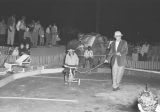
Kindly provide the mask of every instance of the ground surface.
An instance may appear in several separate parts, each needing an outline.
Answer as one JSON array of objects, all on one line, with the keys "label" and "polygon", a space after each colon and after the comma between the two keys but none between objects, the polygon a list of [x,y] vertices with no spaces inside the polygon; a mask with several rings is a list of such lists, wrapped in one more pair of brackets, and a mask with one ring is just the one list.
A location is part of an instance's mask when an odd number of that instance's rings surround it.
[{"label": "ground surface", "polygon": [[[136,105],[136,100],[139,93],[141,91],[145,88],[145,84],[148,83],[150,89],[154,93],[158,95],[160,92],[159,88],[160,81],[160,77],[156,74],[150,74],[135,72],[130,75],[125,75],[122,82],[121,90],[114,92],[112,91],[111,82],[111,74],[99,74],[95,73],[91,74],[80,74],[77,76],[81,78],[81,84],[79,87],[76,83],[69,86],[64,84],[63,79],[63,74],[47,74],[31,77],[16,80],[1,88],[0,89],[0,112],[138,112]],[[39,101],[35,100],[11,99],[5,98],[7,99],[1,99],[1,97],[19,97],[40,98],[59,99],[79,101],[78,102],[74,102],[52,101]],[[129,72],[124,72],[127,74]]]}]

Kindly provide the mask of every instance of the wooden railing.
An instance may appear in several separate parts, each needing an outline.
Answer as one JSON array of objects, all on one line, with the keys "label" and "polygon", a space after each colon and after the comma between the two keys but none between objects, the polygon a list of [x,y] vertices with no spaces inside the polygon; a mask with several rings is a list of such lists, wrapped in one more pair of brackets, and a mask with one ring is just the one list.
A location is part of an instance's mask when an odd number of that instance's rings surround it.
[{"label": "wooden railing", "polygon": [[[61,65],[59,66],[63,65],[64,61],[65,53],[61,54],[60,54],[52,56],[31,56],[31,65],[34,66],[38,66],[53,65]],[[9,56],[6,61],[7,62],[15,62],[18,57],[13,56]],[[0,65],[2,65],[3,64],[5,59],[6,59],[7,56],[5,55],[1,55],[0,58]]]},{"label": "wooden railing", "polygon": [[[52,56],[31,56],[31,65],[34,66],[39,66],[54,65],[62,66],[64,62],[65,54],[65,53],[61,54],[60,54]],[[135,61],[129,59],[128,58],[127,63],[126,67],[128,68],[139,69],[154,70],[158,70],[159,72],[160,68],[160,62],[144,61]],[[15,61],[18,57],[13,56],[9,56],[6,61],[7,62],[15,62]],[[6,58],[6,55],[1,55],[0,58],[0,64],[1,66]]]},{"label": "wooden railing", "polygon": [[160,70],[160,62],[144,61],[137,61],[127,60],[127,66],[125,67],[129,68],[138,69],[153,70]]}]

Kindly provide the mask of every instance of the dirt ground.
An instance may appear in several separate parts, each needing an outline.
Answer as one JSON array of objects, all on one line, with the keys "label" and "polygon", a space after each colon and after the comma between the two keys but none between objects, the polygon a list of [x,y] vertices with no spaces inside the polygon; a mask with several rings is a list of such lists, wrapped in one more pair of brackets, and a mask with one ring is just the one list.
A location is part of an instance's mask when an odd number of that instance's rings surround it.
[{"label": "dirt ground", "polygon": [[[88,74],[80,74],[76,75],[81,79],[81,84],[78,86],[76,82],[69,86],[64,84],[63,78],[63,74],[46,74],[20,79],[19,79],[8,84],[1,88],[0,87],[0,112],[138,112],[136,99],[140,91],[141,91],[145,88],[145,84],[148,83],[150,90],[155,94],[159,96],[160,91],[159,83],[160,85],[160,76],[157,74],[150,74],[137,72],[133,72],[129,75],[124,75],[121,86],[119,91],[112,91],[112,85],[111,74],[100,74],[96,73]],[[73,100],[78,102],[51,101],[32,100],[16,99],[11,99],[7,98],[3,99],[1,97],[12,97],[43,98],[54,99]],[[127,74],[130,72],[125,72]]]}]

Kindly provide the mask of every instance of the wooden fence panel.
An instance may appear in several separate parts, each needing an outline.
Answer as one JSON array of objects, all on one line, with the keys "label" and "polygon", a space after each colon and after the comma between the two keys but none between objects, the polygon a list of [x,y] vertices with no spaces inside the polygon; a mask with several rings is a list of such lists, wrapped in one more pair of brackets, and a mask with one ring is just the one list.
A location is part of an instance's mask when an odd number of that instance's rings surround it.
[{"label": "wooden fence panel", "polygon": [[160,62],[156,62],[146,61],[135,61],[127,60],[127,67],[130,68],[142,69],[151,70],[160,70]]},{"label": "wooden fence panel", "polygon": [[[48,56],[31,56],[31,65],[35,66],[39,66],[42,65],[40,66],[51,65],[63,65],[65,56],[65,54],[58,54],[60,55]],[[127,60],[126,65],[127,63],[126,67],[131,68],[143,69],[150,70],[160,70],[160,62],[144,61],[139,61]],[[15,62],[18,57],[13,56],[9,56],[6,62]],[[0,58],[0,64],[2,65],[6,57],[6,55],[1,55]]]}]

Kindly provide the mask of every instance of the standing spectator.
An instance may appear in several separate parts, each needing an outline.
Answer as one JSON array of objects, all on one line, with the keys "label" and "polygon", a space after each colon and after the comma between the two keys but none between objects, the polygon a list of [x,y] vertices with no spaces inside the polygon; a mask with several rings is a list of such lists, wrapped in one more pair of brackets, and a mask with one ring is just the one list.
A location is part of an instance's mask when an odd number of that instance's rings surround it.
[{"label": "standing spectator", "polygon": [[38,45],[38,41],[39,31],[41,26],[39,21],[38,20],[35,24],[35,26],[32,34],[33,46],[37,46]]},{"label": "standing spectator", "polygon": [[90,68],[93,67],[93,52],[90,45],[89,47],[88,45],[88,47],[87,51],[86,49],[84,53],[85,61],[85,68],[87,67],[87,63],[89,60],[89,64]]},{"label": "standing spectator", "polygon": [[58,34],[57,30],[57,26],[54,24],[51,28],[52,40],[52,45],[56,45],[57,34]]},{"label": "standing spectator", "polygon": [[2,19],[2,21],[0,23],[0,45],[3,45],[1,46],[5,45],[6,33],[7,26],[6,25],[4,19]]},{"label": "standing spectator", "polygon": [[7,26],[13,26],[11,25],[15,24],[16,20],[15,15],[12,15],[12,16],[8,18]]},{"label": "standing spectator", "polygon": [[106,60],[104,61],[107,62],[111,62],[112,70],[112,78],[113,82],[112,87],[113,87],[113,91],[116,91],[120,89],[120,87],[119,89],[120,83],[124,73],[124,70],[126,62],[126,56],[128,52],[128,46],[126,41],[121,39],[122,35],[123,36],[121,32],[120,31],[116,31],[114,35],[114,36],[116,40],[117,41],[115,41],[111,44],[111,48],[108,56]]},{"label": "standing spectator", "polygon": [[24,36],[23,43],[28,44],[32,43],[31,42],[31,33],[29,29],[30,28],[26,28],[25,33],[24,31]]},{"label": "standing spectator", "polygon": [[147,55],[149,48],[149,43],[148,45],[146,41],[142,46],[141,50],[142,60],[145,61],[147,60]]},{"label": "standing spectator", "polygon": [[35,24],[35,21],[33,19],[32,22],[28,25],[31,33],[32,32],[33,32]]},{"label": "standing spectator", "polygon": [[18,33],[18,40],[19,42],[17,43],[22,43],[24,37],[24,33],[26,29],[25,19],[27,19],[23,16],[21,20],[19,20],[16,26]]},{"label": "standing spectator", "polygon": [[11,16],[11,18],[9,18],[8,23],[8,33],[7,44],[9,45],[13,45],[14,44],[15,30],[15,16]]},{"label": "standing spectator", "polygon": [[46,45],[49,45],[50,44],[52,39],[51,32],[51,25],[49,25],[46,29],[46,34],[45,32],[46,36]]},{"label": "standing spectator", "polygon": [[33,39],[34,33],[33,34],[35,26],[35,21],[33,19],[31,23],[29,26],[31,34],[31,42],[33,46],[34,42],[34,37]]},{"label": "standing spectator", "polygon": [[39,37],[40,42],[40,46],[44,46],[44,37],[45,39],[44,34],[44,28],[41,26],[39,31],[39,35],[40,39]]}]

